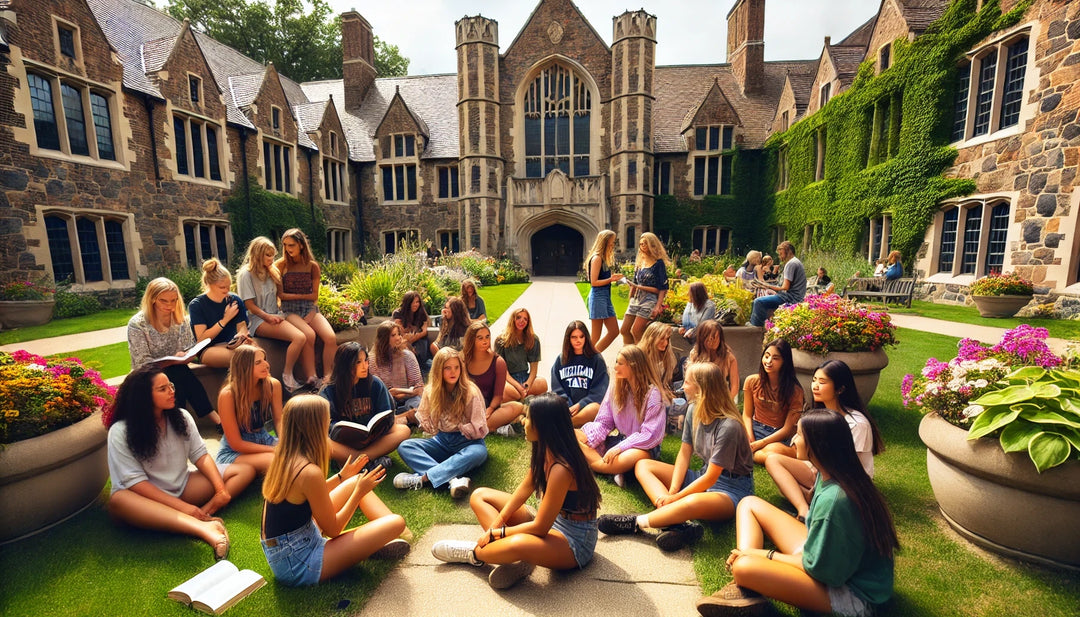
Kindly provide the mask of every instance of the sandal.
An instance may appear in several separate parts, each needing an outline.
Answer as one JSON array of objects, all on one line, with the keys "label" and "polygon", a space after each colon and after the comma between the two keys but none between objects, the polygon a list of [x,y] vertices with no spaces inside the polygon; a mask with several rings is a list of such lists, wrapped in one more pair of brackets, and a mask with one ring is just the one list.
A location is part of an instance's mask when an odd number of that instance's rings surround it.
[{"label": "sandal", "polygon": [[230,553],[231,544],[228,532],[223,520],[219,517],[215,517],[210,520],[220,523],[224,536],[212,545],[215,561],[220,561],[226,559]]}]

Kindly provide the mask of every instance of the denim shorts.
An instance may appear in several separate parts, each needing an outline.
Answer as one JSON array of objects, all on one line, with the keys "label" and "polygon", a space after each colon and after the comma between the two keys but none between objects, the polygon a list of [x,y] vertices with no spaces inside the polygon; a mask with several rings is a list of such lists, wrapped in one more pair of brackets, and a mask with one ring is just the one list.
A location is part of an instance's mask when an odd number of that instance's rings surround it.
[{"label": "denim shorts", "polygon": [[[731,499],[733,506],[737,506],[741,499],[748,496],[754,495],[754,482],[752,473],[745,476],[735,476],[724,470],[713,486],[709,487],[705,492],[723,493]],[[698,470],[687,470],[682,486],[683,489],[705,474],[705,468]]]},{"label": "denim shorts", "polygon": [[838,587],[828,587],[828,592],[830,603],[833,613],[847,617],[870,617],[875,614],[875,606],[859,597],[853,592],[849,586],[845,585]]},{"label": "denim shorts", "polygon": [[316,526],[312,518],[305,525],[293,531],[261,541],[264,554],[277,582],[289,586],[308,586],[317,584],[320,579],[323,562],[324,548],[327,541]]},{"label": "denim shorts", "polygon": [[[610,435],[604,439],[604,450],[599,454],[603,454],[612,448],[620,444],[626,437],[626,436],[619,434],[615,435]],[[659,460],[661,444],[658,444],[652,448],[645,450],[653,460]]]},{"label": "denim shorts", "polygon": [[653,319],[652,312],[656,306],[659,298],[657,294],[641,291],[637,291],[631,299],[625,314],[648,319]]},{"label": "denim shorts", "polygon": [[531,372],[530,370],[510,373],[510,374],[517,382],[523,386],[528,379]]},{"label": "denim shorts", "polygon": [[611,289],[610,285],[599,287],[592,287],[587,299],[589,318],[599,320],[616,317],[616,315],[611,298]]},{"label": "denim shorts", "polygon": [[[220,441],[220,447],[216,456],[215,461],[220,469],[223,471],[225,467],[235,461],[235,459],[241,454],[230,447],[226,438],[223,435]],[[244,441],[265,445],[275,446],[277,442],[279,440],[263,428],[257,431],[249,432],[241,430],[241,436]]]},{"label": "denim shorts", "polygon": [[577,563],[579,568],[582,568],[592,560],[597,540],[597,522],[596,518],[586,521],[576,521],[568,519],[559,514],[553,524],[552,528],[560,532],[566,539]]}]

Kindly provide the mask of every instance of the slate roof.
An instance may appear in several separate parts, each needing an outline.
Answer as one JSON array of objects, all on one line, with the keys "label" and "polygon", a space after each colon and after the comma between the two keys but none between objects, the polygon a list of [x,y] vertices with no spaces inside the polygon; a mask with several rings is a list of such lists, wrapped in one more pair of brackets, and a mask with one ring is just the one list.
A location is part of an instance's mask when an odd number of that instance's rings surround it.
[{"label": "slate roof", "polygon": [[817,70],[817,64],[814,63],[811,70],[804,72],[790,72],[787,76],[791,83],[792,90],[795,98],[797,117],[801,117],[809,105],[812,90]]},{"label": "slate roof", "polygon": [[910,29],[916,34],[921,34],[935,21],[942,16],[950,0],[896,0],[901,8]]},{"label": "slate roof", "polygon": [[866,53],[866,46],[830,45],[827,50],[831,58],[839,80],[843,87],[850,85],[858,71],[859,64],[864,60]]},{"label": "slate roof", "polygon": [[876,14],[860,26],[837,44],[843,46],[860,46],[865,49],[870,43],[877,20],[877,12]]},{"label": "slate roof", "polygon": [[328,104],[327,100],[318,102],[308,103],[293,106],[293,114],[296,118],[301,141],[300,145],[319,151],[318,145],[310,139],[309,133],[317,131],[321,125]]},{"label": "slate roof", "polygon": [[176,42],[176,36],[168,36],[156,40],[145,42],[141,47],[141,57],[144,73],[151,73],[159,71],[167,61]]},{"label": "slate roof", "polygon": [[[397,91],[414,116],[420,118],[428,127],[429,139],[421,158],[457,158],[459,154],[459,138],[457,104],[457,77],[454,73],[437,75],[384,78],[376,79],[359,110],[338,109],[350,149],[350,159],[363,162],[375,161],[373,137]],[[303,91],[310,101],[325,101],[332,95],[335,101],[345,101],[343,80],[327,80],[302,84]]]}]

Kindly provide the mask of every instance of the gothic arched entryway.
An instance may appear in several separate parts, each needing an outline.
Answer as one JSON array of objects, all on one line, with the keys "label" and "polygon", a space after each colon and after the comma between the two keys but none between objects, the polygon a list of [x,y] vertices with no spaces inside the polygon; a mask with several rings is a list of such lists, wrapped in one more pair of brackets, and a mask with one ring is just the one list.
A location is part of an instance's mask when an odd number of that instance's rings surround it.
[{"label": "gothic arched entryway", "polygon": [[581,268],[584,257],[584,236],[578,231],[562,224],[554,224],[535,233],[530,240],[533,274],[537,276],[575,276]]}]

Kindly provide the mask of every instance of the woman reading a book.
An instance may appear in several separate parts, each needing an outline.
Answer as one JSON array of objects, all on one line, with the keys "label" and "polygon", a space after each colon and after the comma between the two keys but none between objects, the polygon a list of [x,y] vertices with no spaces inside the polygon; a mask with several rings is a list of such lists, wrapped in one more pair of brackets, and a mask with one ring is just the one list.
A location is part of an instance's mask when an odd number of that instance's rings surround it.
[{"label": "woman reading a book", "polygon": [[[229,540],[223,520],[212,516],[252,481],[256,473],[250,465],[240,464],[230,466],[223,475],[219,473],[190,415],[183,409],[177,407],[174,387],[165,373],[152,365],[134,369],[121,385],[112,408],[105,418],[108,428],[108,461],[112,490],[107,507],[113,519],[138,527],[187,535],[201,539],[213,548],[215,560],[225,559],[229,551]],[[196,466],[196,471],[188,471],[189,461]]]},{"label": "woman reading a book", "polygon": [[[577,445],[566,401],[557,395],[551,393],[538,396],[530,406],[524,424],[526,440],[532,442],[529,469],[514,493],[509,494],[490,488],[479,488],[471,495],[470,504],[484,530],[477,541],[439,541],[432,548],[433,555],[442,561],[480,566],[486,563],[495,564],[487,579],[494,589],[508,588],[527,576],[536,565],[563,570],[582,568],[592,560],[597,538],[596,513],[601,499],[599,487],[581,450]],[[533,493],[541,502],[535,511],[524,504]]]},{"label": "woman reading a book", "polygon": [[[404,519],[391,511],[373,492],[374,487],[385,478],[386,470],[380,466],[373,466],[367,471],[361,471],[367,462],[366,456],[348,460],[339,472],[327,478],[330,456],[330,443],[326,437],[330,426],[329,403],[323,398],[312,395],[301,395],[291,399],[284,409],[281,427],[281,439],[274,451],[273,459],[263,485],[264,506],[261,528],[262,548],[277,582],[290,586],[306,586],[330,579],[368,557],[399,558],[409,552],[409,543],[397,537],[407,528]],[[349,530],[345,529],[358,507],[369,522]]]},{"label": "woman reading a book", "polygon": [[248,341],[249,336],[246,307],[242,299],[236,294],[230,292],[232,278],[227,268],[214,257],[205,261],[202,266],[203,275],[201,280],[204,293],[191,300],[188,307],[192,330],[197,341],[210,339],[209,345],[199,356],[199,362],[215,368],[224,368],[229,367],[234,348]]},{"label": "woman reading a book", "polygon": [[331,383],[325,386],[319,394],[330,403],[331,426],[343,421],[366,425],[379,413],[389,412],[388,423],[379,423],[379,427],[348,441],[330,439],[331,458],[341,465],[351,458],[355,459],[363,455],[372,461],[389,469],[391,462],[386,455],[395,450],[400,443],[411,436],[411,430],[404,424],[393,423],[395,405],[385,384],[377,377],[370,374],[367,351],[361,343],[347,342],[339,346],[335,354]]},{"label": "woman reading a book", "polygon": [[165,277],[158,277],[149,282],[143,296],[140,309],[129,321],[127,332],[132,370],[154,363],[162,368],[169,380],[174,384],[176,400],[180,405],[185,405],[200,418],[208,417],[220,428],[221,417],[215,410],[204,388],[186,363],[178,361],[162,361],[157,359],[173,356],[179,356],[196,342],[180,291],[176,283]]},{"label": "woman reading a book", "polygon": [[224,432],[216,458],[217,463],[224,469],[235,462],[251,465],[260,473],[265,473],[270,465],[277,439],[266,430],[265,423],[272,418],[275,429],[281,425],[282,387],[278,380],[270,376],[270,366],[263,350],[251,345],[241,345],[234,351],[226,380],[219,393],[218,408],[221,413]]}]

